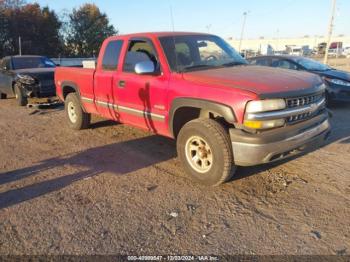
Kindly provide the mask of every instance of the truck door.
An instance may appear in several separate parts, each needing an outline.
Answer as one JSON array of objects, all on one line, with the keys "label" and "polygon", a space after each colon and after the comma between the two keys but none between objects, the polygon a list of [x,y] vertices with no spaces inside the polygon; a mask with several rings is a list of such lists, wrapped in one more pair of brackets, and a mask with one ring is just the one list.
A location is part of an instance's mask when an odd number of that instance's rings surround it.
[{"label": "truck door", "polygon": [[0,64],[0,90],[1,92],[6,94],[9,96],[13,96],[14,94],[12,88],[12,84],[13,74],[11,71],[12,67],[10,58],[6,58],[2,60]]},{"label": "truck door", "polygon": [[[159,58],[155,48],[151,40],[147,38],[131,38],[128,43],[128,47],[124,55],[123,63],[121,72],[115,75],[114,84],[117,90],[114,94],[118,105],[118,111],[122,122],[130,124],[157,133],[167,133],[167,125],[165,121],[168,109],[166,104],[168,81],[167,77],[162,74],[162,69],[160,65]],[[140,75],[135,72],[135,68],[136,64],[147,61],[152,62],[157,70],[154,74],[144,75]]]},{"label": "truck door", "polygon": [[119,121],[119,116],[116,110],[117,99],[117,95],[114,93],[117,91],[113,83],[114,75],[118,74],[117,73],[119,59],[124,41],[122,40],[113,40],[108,42],[104,50],[105,50],[101,62],[96,70],[94,77],[94,97],[90,98],[95,100],[96,110],[97,108],[98,113],[107,118],[113,119]]}]

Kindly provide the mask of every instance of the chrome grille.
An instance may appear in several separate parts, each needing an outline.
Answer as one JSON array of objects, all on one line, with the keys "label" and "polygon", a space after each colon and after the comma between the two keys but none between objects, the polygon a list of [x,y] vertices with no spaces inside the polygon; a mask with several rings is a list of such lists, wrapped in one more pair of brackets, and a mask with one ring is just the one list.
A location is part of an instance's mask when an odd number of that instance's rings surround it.
[{"label": "chrome grille", "polygon": [[292,108],[302,106],[308,105],[314,103],[318,101],[324,97],[324,94],[322,93],[318,94],[315,94],[307,96],[292,98],[286,99],[287,104],[288,108]]},{"label": "chrome grille", "polygon": [[[311,104],[316,103],[325,98],[325,94],[324,93],[320,93],[318,94],[314,94],[307,96],[291,98],[286,99],[287,107],[290,108],[294,108],[306,106]],[[305,120],[314,116],[324,109],[324,107],[321,107],[318,111],[313,113],[309,112],[288,117],[286,120],[288,124],[292,124]]]}]

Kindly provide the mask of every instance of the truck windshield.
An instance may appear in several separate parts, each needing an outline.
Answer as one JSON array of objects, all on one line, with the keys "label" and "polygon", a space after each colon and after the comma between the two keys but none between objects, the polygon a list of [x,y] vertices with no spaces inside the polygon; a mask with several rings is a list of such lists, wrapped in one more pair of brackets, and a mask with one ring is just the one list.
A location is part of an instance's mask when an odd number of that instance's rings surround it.
[{"label": "truck windshield", "polygon": [[185,72],[197,70],[204,70],[213,68],[226,67],[245,64],[247,63],[231,46],[219,37],[211,35],[182,35],[180,36],[176,36],[160,37],[160,41],[167,58],[169,66],[170,66],[172,71],[181,72]]},{"label": "truck windshield", "polygon": [[12,60],[14,70],[22,69],[37,68],[51,68],[55,67],[55,63],[49,59],[45,57],[13,57]]}]

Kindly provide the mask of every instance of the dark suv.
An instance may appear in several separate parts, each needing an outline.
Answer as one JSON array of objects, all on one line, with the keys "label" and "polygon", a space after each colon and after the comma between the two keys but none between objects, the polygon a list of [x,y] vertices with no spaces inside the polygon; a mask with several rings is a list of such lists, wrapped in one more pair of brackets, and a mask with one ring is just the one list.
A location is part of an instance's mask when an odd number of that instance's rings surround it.
[{"label": "dark suv", "polygon": [[28,98],[35,97],[41,98],[52,97],[56,95],[54,81],[54,71],[56,66],[54,62],[47,58],[42,56],[9,56],[4,58],[0,62],[0,95],[1,99],[5,99],[9,96],[15,96],[19,105],[24,106],[28,103]]}]

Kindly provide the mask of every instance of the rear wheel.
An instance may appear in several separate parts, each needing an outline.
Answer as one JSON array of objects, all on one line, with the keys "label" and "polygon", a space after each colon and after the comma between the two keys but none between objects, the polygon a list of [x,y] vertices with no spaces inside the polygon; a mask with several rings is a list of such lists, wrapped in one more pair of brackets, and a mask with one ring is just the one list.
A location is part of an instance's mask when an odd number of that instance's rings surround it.
[{"label": "rear wheel", "polygon": [[28,103],[28,98],[24,95],[23,90],[23,89],[20,83],[16,83],[14,87],[15,96],[17,101],[17,104],[20,106],[26,106]]},{"label": "rear wheel", "polygon": [[3,93],[0,93],[0,99],[6,99],[7,97],[7,95]]},{"label": "rear wheel", "polygon": [[91,119],[91,115],[83,111],[80,101],[76,93],[71,93],[66,97],[65,104],[65,109],[66,115],[70,128],[77,130],[85,129],[89,127]]},{"label": "rear wheel", "polygon": [[228,133],[219,123],[211,119],[197,119],[189,122],[180,130],[177,141],[177,147],[178,155],[186,171],[194,181],[198,182],[205,185],[216,186],[228,181],[233,175],[235,170],[235,166],[233,163],[233,158],[232,149]]}]

